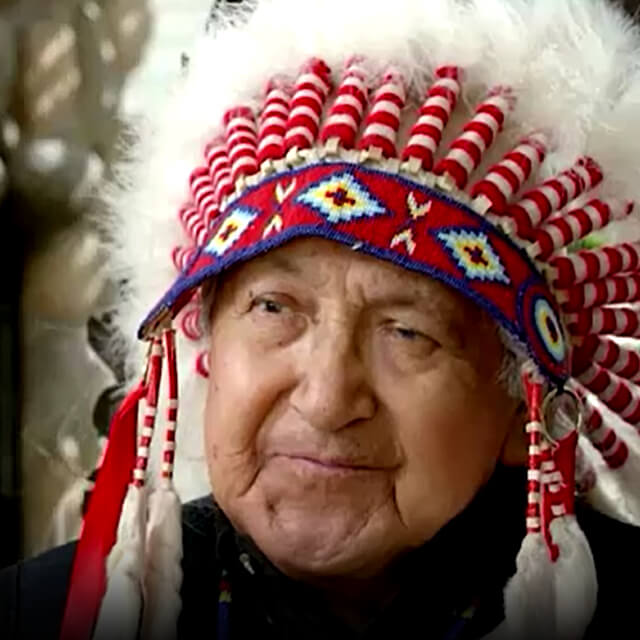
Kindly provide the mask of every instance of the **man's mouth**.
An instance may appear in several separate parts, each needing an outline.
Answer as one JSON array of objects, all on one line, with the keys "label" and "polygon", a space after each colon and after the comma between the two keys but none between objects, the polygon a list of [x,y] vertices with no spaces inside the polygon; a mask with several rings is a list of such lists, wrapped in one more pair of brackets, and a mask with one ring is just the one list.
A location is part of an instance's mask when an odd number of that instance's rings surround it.
[{"label": "man's mouth", "polygon": [[373,463],[360,459],[337,456],[318,456],[306,454],[275,454],[273,458],[281,458],[294,464],[298,464],[302,466],[314,467],[320,471],[324,470],[328,472],[376,472],[390,470],[392,467]]}]

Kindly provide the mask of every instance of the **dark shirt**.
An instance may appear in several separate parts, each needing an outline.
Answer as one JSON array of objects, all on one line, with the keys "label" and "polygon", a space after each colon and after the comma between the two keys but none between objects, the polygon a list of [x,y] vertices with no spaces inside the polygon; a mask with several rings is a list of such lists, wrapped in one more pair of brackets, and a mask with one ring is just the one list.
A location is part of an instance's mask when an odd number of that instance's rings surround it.
[{"label": "dark shirt", "polygon": [[[447,524],[431,541],[399,560],[394,568],[402,586],[396,596],[372,615],[370,621],[355,628],[334,614],[322,592],[282,575],[247,538],[238,534],[210,496],[183,506],[183,561],[182,610],[179,622],[179,638],[220,638],[219,627],[228,611],[230,635],[234,640],[247,638],[276,639],[382,640],[392,637],[470,640],[484,636],[503,619],[502,591],[506,582],[515,571],[515,559],[524,534],[525,479],[521,470],[498,469],[493,478],[460,515]],[[578,517],[593,550],[599,582],[598,608],[586,639],[640,637],[640,626],[634,626],[635,583],[640,565],[640,531],[586,509],[579,509]],[[49,640],[58,636],[74,548],[72,543],[0,572],[0,638]],[[219,604],[221,585],[231,591],[231,604]]]}]

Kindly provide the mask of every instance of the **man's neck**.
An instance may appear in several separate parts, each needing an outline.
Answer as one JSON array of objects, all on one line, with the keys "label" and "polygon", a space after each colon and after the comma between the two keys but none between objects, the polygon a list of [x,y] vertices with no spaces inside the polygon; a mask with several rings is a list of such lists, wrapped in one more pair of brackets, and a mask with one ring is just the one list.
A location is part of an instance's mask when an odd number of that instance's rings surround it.
[{"label": "man's neck", "polygon": [[364,578],[336,577],[313,581],[312,586],[321,592],[323,598],[331,612],[351,628],[357,631],[364,630],[379,615],[381,611],[388,607],[400,592],[403,584],[401,561],[394,563],[373,577]]}]

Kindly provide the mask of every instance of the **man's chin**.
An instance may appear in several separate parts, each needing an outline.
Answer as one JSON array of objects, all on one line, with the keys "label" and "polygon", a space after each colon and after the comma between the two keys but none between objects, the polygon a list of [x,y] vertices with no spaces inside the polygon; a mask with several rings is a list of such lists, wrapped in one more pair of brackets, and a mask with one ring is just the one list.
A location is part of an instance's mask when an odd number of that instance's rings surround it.
[{"label": "man's chin", "polygon": [[384,514],[377,512],[372,518],[366,513],[346,513],[340,510],[330,513],[323,509],[314,510],[312,505],[288,505],[280,503],[277,507],[269,506],[268,514],[253,512],[242,528],[248,533],[258,547],[274,565],[291,577],[303,578],[351,574],[353,578],[361,574],[373,574],[389,562],[394,551],[391,542],[395,539],[392,523],[384,523]]}]

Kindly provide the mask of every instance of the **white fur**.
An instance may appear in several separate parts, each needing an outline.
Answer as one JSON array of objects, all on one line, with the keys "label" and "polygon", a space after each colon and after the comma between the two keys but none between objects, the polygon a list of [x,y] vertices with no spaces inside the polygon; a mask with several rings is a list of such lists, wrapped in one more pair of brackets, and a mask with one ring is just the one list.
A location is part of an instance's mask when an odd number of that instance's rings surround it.
[{"label": "white fur", "polygon": [[145,550],[144,532],[146,516],[146,500],[144,490],[130,484],[124,503],[119,523],[116,542],[107,559],[107,589],[102,601],[100,611],[93,636],[93,640],[110,640],[115,637],[121,640],[133,640],[137,637],[143,600],[142,589],[142,576],[144,564]]},{"label": "white fur", "polygon": [[578,640],[582,638],[592,618],[596,608],[598,587],[595,566],[592,553],[586,538],[573,514],[553,520],[550,525],[550,532],[553,540],[559,549],[559,557],[553,566],[555,598],[555,610],[557,630],[557,638],[564,640]]},{"label": "white fur", "polygon": [[146,534],[146,554],[144,584],[145,588],[145,603],[141,637],[146,640],[174,640],[177,636],[177,622],[181,607],[180,591],[182,580],[182,571],[181,567],[182,551],[181,503],[172,486],[163,486],[155,490],[151,495],[149,501],[149,515]]},{"label": "white fur", "polygon": [[517,571],[507,584],[504,594],[505,620],[490,637],[495,640],[517,638],[523,640],[537,640],[541,638],[552,640],[556,637],[556,622],[554,578],[553,566],[550,560],[544,539],[540,533],[530,533],[525,536],[516,560]]},{"label": "white fur", "polygon": [[574,516],[566,516],[552,520],[550,527],[552,539],[559,549],[559,556],[555,563],[551,561],[545,542],[541,534],[529,534],[525,537],[516,561],[517,573],[507,584],[504,596],[506,620],[485,640],[507,640],[512,638],[538,640],[577,640],[582,637],[594,613],[597,599],[597,581],[593,557],[587,541]]},{"label": "white fur", "polygon": [[[498,159],[521,135],[543,129],[550,137],[554,147],[540,171],[544,176],[567,166],[580,154],[593,153],[604,166],[609,186],[618,196],[637,198],[640,194],[640,139],[635,134],[640,128],[640,71],[638,67],[638,37],[630,22],[606,0],[477,0],[470,2],[444,0],[262,0],[247,25],[222,30],[194,45],[189,72],[176,80],[166,103],[136,126],[139,143],[117,173],[117,182],[106,195],[112,211],[111,232],[113,238],[112,271],[115,277],[130,280],[118,316],[122,330],[132,341],[127,350],[132,373],[138,371],[143,351],[134,340],[137,324],[177,276],[169,258],[172,246],[187,243],[175,214],[185,198],[188,174],[201,162],[204,145],[219,131],[225,109],[243,101],[257,105],[267,80],[275,74],[295,75],[300,65],[310,56],[324,57],[337,75],[346,56],[363,53],[374,70],[382,70],[389,62],[400,68],[411,81],[410,102],[416,106],[437,64],[460,64],[465,70],[463,97],[444,139],[450,139],[488,88],[497,84],[513,86],[519,101],[499,141],[483,163],[484,167]],[[208,488],[199,444],[205,383],[192,373],[197,347],[179,337],[181,398],[189,397],[189,404],[183,402],[175,478],[181,497],[190,498]],[[184,446],[195,459],[192,463],[184,459]]]}]

